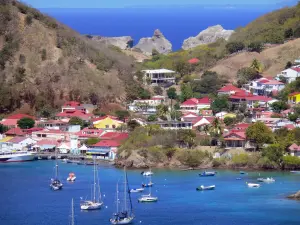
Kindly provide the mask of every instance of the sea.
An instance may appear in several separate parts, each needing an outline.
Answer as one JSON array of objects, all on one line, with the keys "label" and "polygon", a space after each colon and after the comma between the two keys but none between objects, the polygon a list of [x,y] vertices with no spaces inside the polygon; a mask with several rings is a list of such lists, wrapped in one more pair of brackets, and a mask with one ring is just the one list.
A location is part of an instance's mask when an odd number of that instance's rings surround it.
[{"label": "sea", "polygon": [[159,29],[173,45],[173,50],[177,50],[181,49],[184,39],[195,36],[201,31],[210,26],[220,24],[226,29],[235,29],[246,25],[261,16],[275,9],[273,8],[264,7],[222,8],[206,8],[195,6],[196,7],[152,8],[117,8],[95,9],[41,9],[41,11],[55,18],[80,33],[83,34],[106,36],[110,37],[115,36],[131,36],[134,40],[134,44],[137,44],[141,37],[152,37],[155,29]]},{"label": "sea", "polygon": [[[300,189],[300,175],[287,172],[250,172],[244,175],[240,175],[239,171],[219,170],[215,177],[198,177],[199,171],[181,171],[161,169],[155,169],[152,180],[154,184],[151,192],[159,198],[157,203],[138,203],[139,194],[133,193],[132,198],[135,220],[134,224],[149,225],[300,225],[300,202],[286,199],[287,195],[294,193]],[[109,225],[109,219],[116,210],[116,184],[123,179],[123,170],[117,169],[108,164],[100,164],[99,169],[99,176],[103,198],[104,206],[101,210],[85,212],[80,210],[80,197],[90,196],[93,177],[93,166],[88,166],[59,163],[59,175],[64,184],[62,191],[52,191],[49,187],[50,178],[54,175],[55,162],[50,160],[32,162],[0,164],[0,178],[1,182],[0,189],[0,224],[7,225],[64,225],[69,224],[71,211],[71,202],[73,197],[75,206],[75,220],[77,225]],[[138,188],[144,180],[140,170],[128,170],[128,179],[130,188]],[[265,177],[273,177],[277,182],[270,184],[264,184],[259,188],[248,188],[245,182],[255,182],[258,176]],[[196,187],[200,185],[216,185],[216,189],[212,191],[196,191]],[[69,183],[65,180],[70,172],[74,172],[78,179],[73,183]],[[242,180],[236,180],[239,176]]]}]

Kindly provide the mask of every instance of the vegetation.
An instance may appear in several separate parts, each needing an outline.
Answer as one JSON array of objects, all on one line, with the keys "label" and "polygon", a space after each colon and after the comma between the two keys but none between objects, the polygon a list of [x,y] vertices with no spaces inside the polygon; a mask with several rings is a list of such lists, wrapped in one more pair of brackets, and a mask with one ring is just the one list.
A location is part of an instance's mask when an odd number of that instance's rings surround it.
[{"label": "vegetation", "polygon": [[245,47],[244,43],[242,42],[229,42],[226,46],[227,51],[231,54],[237,52],[238,52],[244,49]]},{"label": "vegetation", "polygon": [[238,80],[237,82],[240,87],[245,84],[259,77],[259,75],[255,69],[250,67],[246,67],[239,69],[237,73],[237,80]]},{"label": "vegetation", "polygon": [[247,138],[257,144],[257,146],[260,150],[262,148],[263,144],[272,143],[274,140],[274,136],[272,130],[268,127],[262,122],[257,122],[255,123],[250,125],[246,131],[246,134]]},{"label": "vegetation", "polygon": [[2,134],[6,132],[7,130],[8,132],[8,127],[3,125],[4,124],[0,124],[0,134]]},{"label": "vegetation", "polygon": [[287,103],[283,101],[277,101],[273,103],[270,105],[271,108],[274,112],[279,113],[284,110],[288,109],[289,107]]},{"label": "vegetation", "polygon": [[23,118],[17,121],[18,127],[20,127],[22,129],[29,129],[33,127],[34,127],[35,123],[35,121],[33,119],[25,117],[26,118]]},{"label": "vegetation", "polygon": [[85,122],[80,118],[76,117],[72,117],[69,121],[69,124],[72,125],[80,125],[81,128],[84,127]]},{"label": "vegetation", "polygon": [[130,116],[130,113],[126,110],[118,110],[120,111],[116,111],[115,114],[119,120],[125,121],[125,117],[126,118]]},{"label": "vegetation", "polygon": [[214,100],[211,105],[211,109],[212,109],[214,113],[218,113],[222,111],[227,111],[229,109],[229,105],[228,98],[227,96],[217,96]]},{"label": "vegetation", "polygon": [[87,145],[90,146],[98,143],[100,140],[99,138],[88,138],[86,142]]}]

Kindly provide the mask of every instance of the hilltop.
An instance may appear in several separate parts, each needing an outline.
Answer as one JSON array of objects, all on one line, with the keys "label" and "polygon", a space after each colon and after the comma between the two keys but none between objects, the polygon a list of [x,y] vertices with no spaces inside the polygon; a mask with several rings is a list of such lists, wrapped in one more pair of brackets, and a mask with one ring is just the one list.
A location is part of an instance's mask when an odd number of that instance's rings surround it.
[{"label": "hilltop", "polygon": [[84,102],[91,102],[94,104],[100,104],[108,101],[117,102],[125,99],[127,86],[133,84],[133,80],[132,72],[134,68],[134,63],[133,58],[128,56],[117,49],[111,48],[84,37],[50,17],[44,15],[37,10],[29,7],[17,1],[7,0],[0,0],[0,103],[0,113],[10,112],[16,110],[26,103],[35,111],[39,111],[45,108],[56,108],[62,104],[65,100],[80,100]]}]

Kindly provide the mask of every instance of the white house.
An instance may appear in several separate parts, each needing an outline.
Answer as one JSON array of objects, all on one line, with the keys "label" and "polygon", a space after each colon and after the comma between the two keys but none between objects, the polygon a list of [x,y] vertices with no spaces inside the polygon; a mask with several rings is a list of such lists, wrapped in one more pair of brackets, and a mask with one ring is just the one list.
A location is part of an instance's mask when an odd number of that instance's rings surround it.
[{"label": "white house", "polygon": [[31,150],[32,146],[37,143],[36,142],[36,141],[28,137],[17,137],[19,136],[6,140],[8,141],[2,142],[0,144],[0,149],[3,151],[22,150]]},{"label": "white house", "polygon": [[288,149],[290,153],[291,156],[296,156],[300,157],[300,146],[298,146],[298,145],[294,143],[294,144],[291,145]]},{"label": "white house", "polygon": [[209,97],[205,97],[200,99],[194,98],[192,98],[187,100],[180,105],[180,110],[183,112],[188,112],[199,113],[201,109],[209,109],[211,104],[211,99]]},{"label": "white house", "polygon": [[276,77],[277,80],[279,80],[281,76],[282,77],[286,78],[287,82],[290,83],[296,80],[296,78],[300,77],[300,66],[298,65],[299,66],[292,67],[288,69],[284,70],[279,74]]},{"label": "white house", "polygon": [[141,71],[144,73],[144,81],[146,84],[149,80],[150,84],[154,84],[171,83],[175,83],[175,78],[176,72],[171,70],[165,69],[157,69],[153,70],[145,70]]},{"label": "white house", "polygon": [[32,132],[32,138],[37,141],[44,140],[42,139],[53,140],[57,140],[57,141],[69,139],[70,133],[58,130],[46,129],[44,129],[44,130]]},{"label": "white house", "polygon": [[248,83],[249,84],[244,85],[244,89],[249,91],[255,95],[268,95],[272,93],[277,93],[283,89],[284,89],[285,85],[285,84],[277,80],[266,78],[261,78],[256,80],[255,80]]},{"label": "white house", "polygon": [[155,114],[156,112],[156,107],[161,104],[164,103],[165,99],[165,97],[163,96],[155,96],[150,99],[134,100],[129,106],[128,104],[128,109],[133,112],[140,112],[144,114]]}]

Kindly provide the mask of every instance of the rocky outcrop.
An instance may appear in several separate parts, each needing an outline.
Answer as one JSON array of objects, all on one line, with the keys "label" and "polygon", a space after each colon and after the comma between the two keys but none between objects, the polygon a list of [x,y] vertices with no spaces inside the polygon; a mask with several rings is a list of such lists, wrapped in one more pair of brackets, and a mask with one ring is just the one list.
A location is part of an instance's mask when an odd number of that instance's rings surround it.
[{"label": "rocky outcrop", "polygon": [[233,30],[225,30],[221,25],[217,25],[215,26],[209,27],[205,30],[201,31],[196,37],[191,37],[185,40],[184,40],[183,44],[182,49],[186,50],[189,49],[196,47],[200,45],[212,43],[216,41],[221,38],[228,40],[230,37],[234,32]]},{"label": "rocky outcrop", "polygon": [[128,49],[133,47],[133,41],[132,37],[128,36],[115,37],[111,37],[93,36],[87,36],[91,39],[98,42],[103,43],[107,45],[112,45],[117,47],[123,50]]},{"label": "rocky outcrop", "polygon": [[288,196],[289,199],[300,200],[300,191],[298,191],[298,192],[292,195]]},{"label": "rocky outcrop", "polygon": [[140,49],[144,54],[148,55],[150,55],[152,54],[152,50],[155,49],[161,54],[166,54],[172,51],[172,45],[164,36],[161,31],[157,29],[157,30],[154,31],[154,33],[153,37],[143,38],[141,38],[137,45],[133,48]]}]

